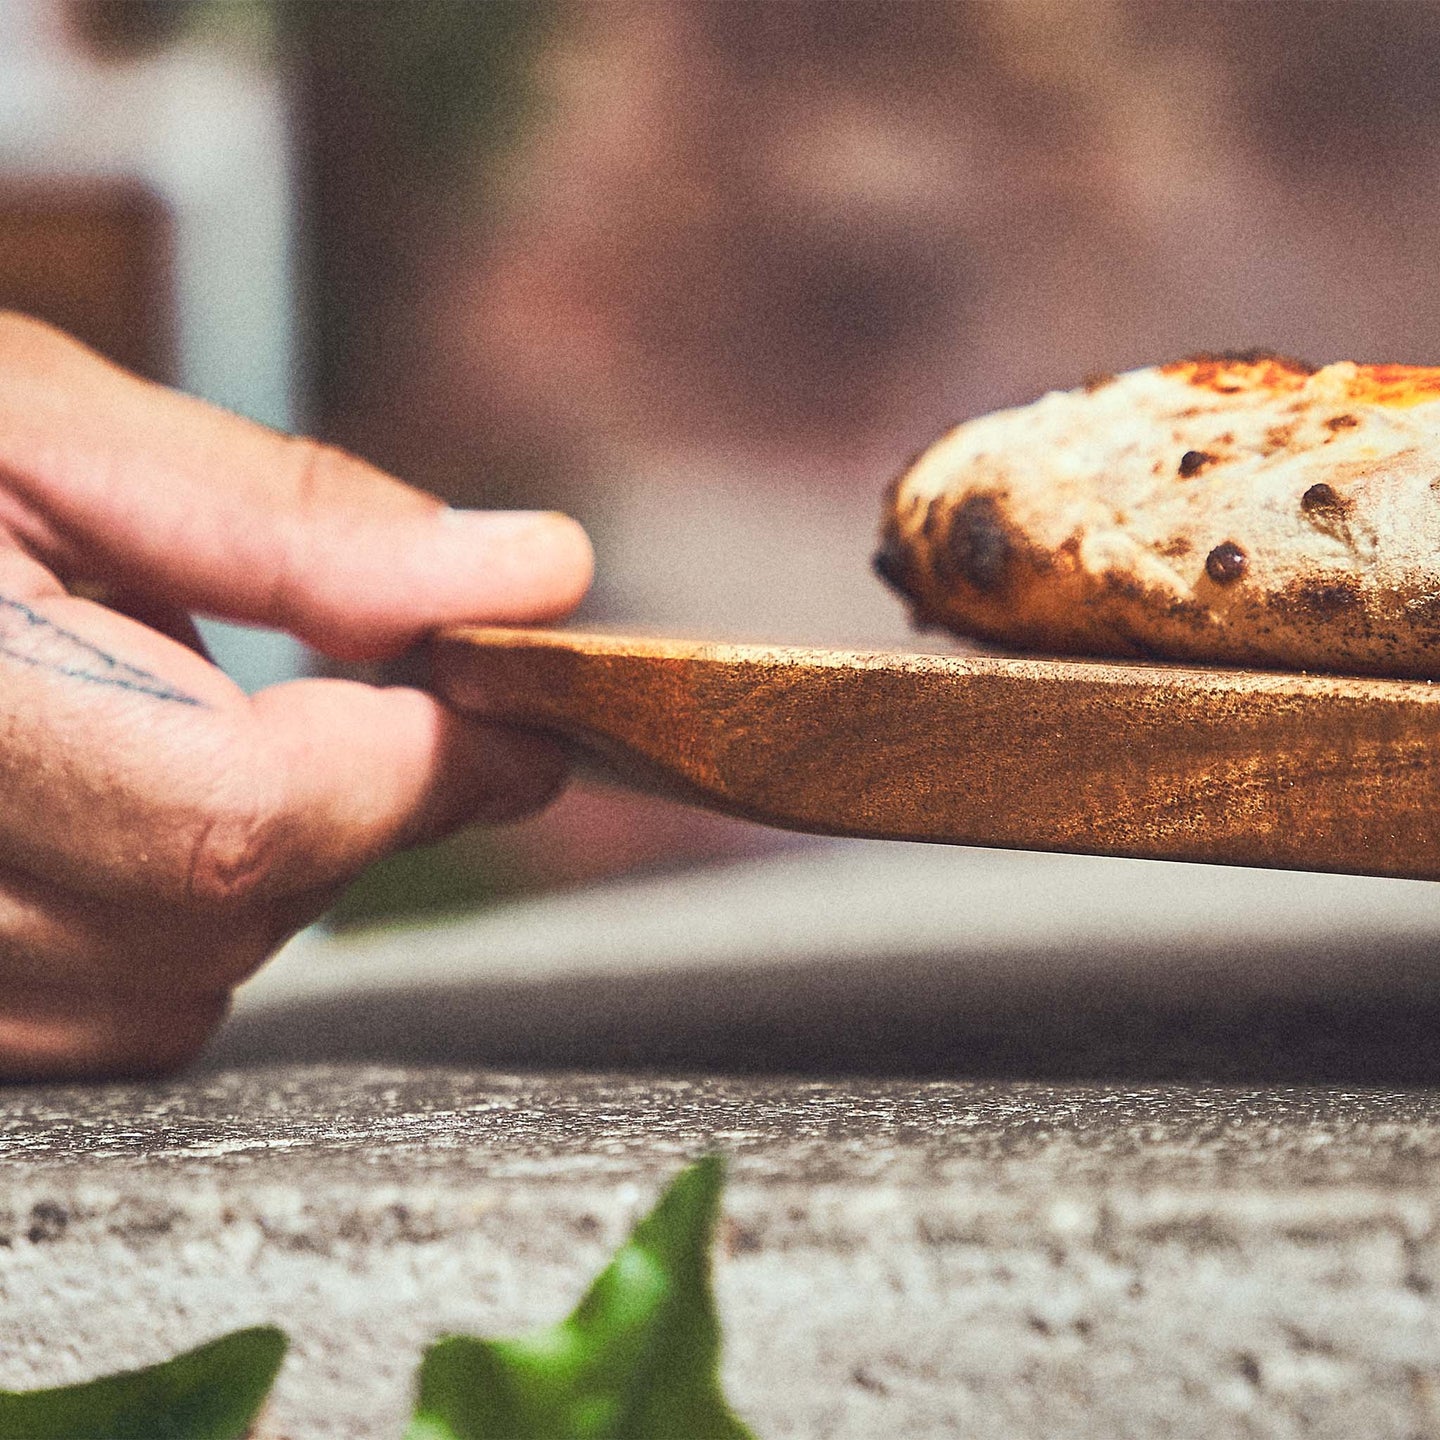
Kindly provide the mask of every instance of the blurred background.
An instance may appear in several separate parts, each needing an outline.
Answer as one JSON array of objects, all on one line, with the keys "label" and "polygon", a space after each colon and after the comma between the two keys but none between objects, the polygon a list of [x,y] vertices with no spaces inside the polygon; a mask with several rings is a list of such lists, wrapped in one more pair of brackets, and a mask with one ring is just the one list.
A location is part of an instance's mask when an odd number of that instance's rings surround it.
[{"label": "blurred background", "polygon": [[[804,0],[0,0],[0,303],[49,317],[124,363],[277,426],[317,433],[459,504],[567,508],[592,530],[601,569],[582,621],[684,634],[903,646],[905,617],[867,568],[883,489],[911,454],[955,420],[1106,372],[1204,350],[1264,346],[1312,358],[1425,362],[1440,359],[1440,5],[1423,0]],[[387,862],[360,882],[334,917],[339,926],[479,906],[499,896],[805,843],[658,802],[578,787],[544,818]],[[326,665],[284,637],[209,625],[216,657],[250,687]]]}]

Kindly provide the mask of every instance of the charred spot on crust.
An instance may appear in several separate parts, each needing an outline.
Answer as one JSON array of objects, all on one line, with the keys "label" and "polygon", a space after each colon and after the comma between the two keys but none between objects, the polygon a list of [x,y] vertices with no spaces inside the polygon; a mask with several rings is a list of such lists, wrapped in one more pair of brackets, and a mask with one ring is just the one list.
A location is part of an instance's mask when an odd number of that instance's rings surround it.
[{"label": "charred spot on crust", "polygon": [[[900,496],[904,482],[916,463],[913,459],[903,471],[891,480],[885,492],[882,524],[879,545],[871,560],[873,571],[886,585],[903,595],[909,596],[913,579],[913,566],[909,552],[900,532]],[[906,509],[913,508],[913,501]]]},{"label": "charred spot on crust", "polygon": [[1216,457],[1207,452],[1191,449],[1183,453],[1178,464],[1178,473],[1183,478],[1189,478],[1200,472],[1206,465],[1212,463]]},{"label": "charred spot on crust", "polygon": [[1105,592],[1131,602],[1143,601],[1146,594],[1144,585],[1132,576],[1116,570],[1106,570],[1103,575],[1101,583]]},{"label": "charred spot on crust", "polygon": [[1180,377],[1194,386],[1209,389],[1221,394],[1232,394],[1249,388],[1281,392],[1298,390],[1318,368],[1295,358],[1263,350],[1248,350],[1216,353],[1203,352],[1162,367],[1161,373]]},{"label": "charred spot on crust", "polygon": [[1342,514],[1349,508],[1349,502],[1340,496],[1332,486],[1325,482],[1317,482],[1309,487],[1303,494],[1300,501],[1301,508],[1307,515],[1319,515],[1329,517]]},{"label": "charred spot on crust", "polygon": [[1329,622],[1350,616],[1350,625],[1355,625],[1354,615],[1363,608],[1363,596],[1359,580],[1343,575],[1334,575],[1321,579],[1310,579],[1293,582],[1266,600],[1267,609],[1282,620],[1314,623]]},{"label": "charred spot on crust", "polygon": [[971,493],[950,514],[946,538],[937,555],[939,566],[946,574],[941,577],[960,579],[983,594],[993,594],[1005,588],[1019,546],[1012,528],[995,495],[986,493]]},{"label": "charred spot on crust", "polygon": [[1358,584],[1354,581],[1342,578],[1333,581],[1304,583],[1294,588],[1294,601],[1297,606],[1320,619],[1331,619],[1358,606],[1361,600]]},{"label": "charred spot on crust", "polygon": [[898,534],[893,527],[887,527],[881,538],[881,543],[872,556],[872,567],[875,573],[887,586],[901,594],[908,596],[910,571],[909,556]]},{"label": "charred spot on crust", "polygon": [[1112,373],[1097,373],[1086,376],[1082,382],[1084,394],[1092,394],[1115,382],[1117,377]]},{"label": "charred spot on crust", "polygon": [[1248,558],[1244,550],[1235,542],[1227,540],[1215,546],[1207,556],[1205,564],[1206,573],[1215,583],[1223,585],[1231,584],[1242,578],[1248,567]]},{"label": "charred spot on crust", "polygon": [[1242,350],[1211,352],[1199,352],[1164,367],[1167,372],[1193,367],[1205,367],[1226,368],[1271,366],[1298,376],[1308,376],[1316,373],[1319,367],[1298,358],[1260,348]]},{"label": "charred spot on crust", "polygon": [[1406,618],[1411,624],[1435,632],[1440,632],[1440,595],[1426,594],[1406,601],[1405,608]]},{"label": "charred spot on crust", "polygon": [[1259,365],[1268,364],[1297,375],[1308,376],[1317,373],[1320,367],[1296,357],[1260,348],[1253,348],[1237,352],[1226,352],[1225,358],[1235,362],[1251,365]]},{"label": "charred spot on crust", "polygon": [[1172,596],[1164,602],[1165,615],[1173,620],[1195,623],[1204,623],[1209,617],[1208,609],[1190,597]]},{"label": "charred spot on crust", "polygon": [[1336,432],[1346,429],[1358,427],[1360,420],[1352,414],[1341,414],[1330,418],[1324,422],[1327,429]]},{"label": "charred spot on crust", "polygon": [[1191,541],[1183,535],[1178,535],[1173,537],[1161,547],[1160,553],[1169,558],[1180,558],[1191,553],[1193,546]]}]

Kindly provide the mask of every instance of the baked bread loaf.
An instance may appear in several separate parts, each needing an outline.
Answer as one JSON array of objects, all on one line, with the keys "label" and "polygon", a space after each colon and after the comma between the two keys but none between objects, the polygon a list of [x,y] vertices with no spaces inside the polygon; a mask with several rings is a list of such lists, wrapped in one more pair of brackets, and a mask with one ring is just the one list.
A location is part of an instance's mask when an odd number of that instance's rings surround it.
[{"label": "baked bread loaf", "polygon": [[1257,352],[1191,359],[1090,381],[1082,388],[964,423],[923,453],[891,487],[876,569],[911,602],[915,620],[1014,648],[1440,679],[1440,368],[1338,363],[1319,368]]}]

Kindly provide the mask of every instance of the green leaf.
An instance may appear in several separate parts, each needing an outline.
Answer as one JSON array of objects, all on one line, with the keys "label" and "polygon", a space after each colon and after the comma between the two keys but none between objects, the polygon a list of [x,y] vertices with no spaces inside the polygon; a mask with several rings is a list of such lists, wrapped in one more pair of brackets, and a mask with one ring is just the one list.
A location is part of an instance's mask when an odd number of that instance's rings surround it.
[{"label": "green leaf", "polygon": [[272,1386],[288,1345],[284,1334],[271,1326],[236,1331],[156,1365],[61,1388],[24,1392],[0,1392],[0,1440],[241,1440],[249,1431]]},{"label": "green leaf", "polygon": [[755,1440],[726,1404],[717,1375],[721,1335],[710,1286],[710,1252],[723,1184],[723,1163],[713,1156],[683,1170],[594,1283],[572,1315],[558,1326],[517,1340],[491,1341],[465,1336],[443,1337],[426,1352],[420,1369],[418,1406],[405,1440],[694,1440]]}]

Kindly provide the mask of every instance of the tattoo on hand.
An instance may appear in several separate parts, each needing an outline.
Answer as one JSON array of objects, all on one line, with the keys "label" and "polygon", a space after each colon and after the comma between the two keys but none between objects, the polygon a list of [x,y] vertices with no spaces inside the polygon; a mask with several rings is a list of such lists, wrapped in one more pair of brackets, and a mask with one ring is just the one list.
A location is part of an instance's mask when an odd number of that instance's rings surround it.
[{"label": "tattoo on hand", "polygon": [[117,688],[184,705],[203,707],[203,702],[179,690],[151,672],[116,658],[92,643],[59,626],[20,601],[0,596],[0,655],[60,675]]}]

